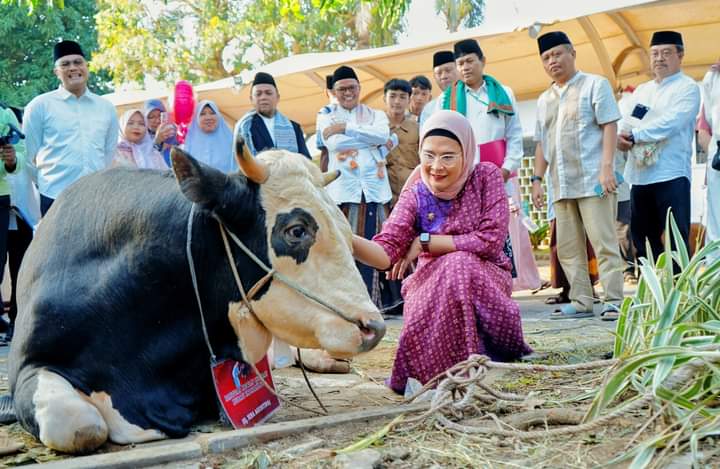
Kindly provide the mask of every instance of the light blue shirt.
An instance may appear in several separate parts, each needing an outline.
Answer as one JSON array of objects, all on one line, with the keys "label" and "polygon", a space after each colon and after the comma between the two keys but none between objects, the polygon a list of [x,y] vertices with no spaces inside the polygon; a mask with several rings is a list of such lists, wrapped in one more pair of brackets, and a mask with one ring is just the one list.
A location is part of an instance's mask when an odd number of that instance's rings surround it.
[{"label": "light blue shirt", "polygon": [[53,199],[57,198],[63,190],[82,176],[104,169],[110,165],[118,141],[119,127],[115,107],[107,100],[87,90],[80,98],[61,87],[56,90],[37,96],[26,106],[23,130],[26,136],[26,145],[28,162],[33,163],[37,169],[37,181],[40,194]]},{"label": "light blue shirt", "polygon": [[625,171],[625,178],[632,185],[646,185],[670,180],[682,177],[691,178],[691,174],[695,120],[698,114],[700,105],[700,89],[693,79],[679,72],[658,82],[654,80],[641,84],[632,95],[632,110],[639,103],[649,108],[647,115],[656,116],[646,123],[641,120],[641,126],[631,129],[636,143],[660,142],[659,152],[657,162],[650,166],[638,167],[632,159],[628,161]]},{"label": "light blue shirt", "polygon": [[[392,196],[386,167],[382,178],[378,178],[378,165],[386,162],[379,149],[380,146],[386,144],[390,137],[389,123],[386,114],[361,104],[349,111],[336,104],[332,104],[328,113],[317,114],[317,130],[320,135],[331,124],[343,122],[347,125],[345,133],[332,135],[324,141],[329,153],[329,171],[340,170],[341,176],[325,188],[336,204],[349,203],[360,203],[363,195],[366,202],[386,203],[390,201]],[[357,152],[354,157],[338,158],[345,151]],[[350,164],[353,159],[358,166],[354,170]]]}]

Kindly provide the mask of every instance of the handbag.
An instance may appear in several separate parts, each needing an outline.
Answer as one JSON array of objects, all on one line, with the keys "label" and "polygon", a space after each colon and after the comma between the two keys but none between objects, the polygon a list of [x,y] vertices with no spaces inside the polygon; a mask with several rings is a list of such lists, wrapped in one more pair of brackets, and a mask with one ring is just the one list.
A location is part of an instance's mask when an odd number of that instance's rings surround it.
[{"label": "handbag", "polygon": [[718,139],[717,144],[716,152],[713,158],[711,163],[711,167],[715,170],[720,171],[720,139],[719,141]]}]

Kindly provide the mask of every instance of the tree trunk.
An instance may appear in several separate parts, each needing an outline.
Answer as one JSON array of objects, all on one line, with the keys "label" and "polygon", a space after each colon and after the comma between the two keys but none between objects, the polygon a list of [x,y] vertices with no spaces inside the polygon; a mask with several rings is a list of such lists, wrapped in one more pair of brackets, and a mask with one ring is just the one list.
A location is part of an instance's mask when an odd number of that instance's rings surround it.
[{"label": "tree trunk", "polygon": [[357,37],[357,47],[360,49],[370,48],[370,26],[372,19],[371,10],[371,6],[370,2],[360,1],[359,9],[355,17],[355,29]]}]

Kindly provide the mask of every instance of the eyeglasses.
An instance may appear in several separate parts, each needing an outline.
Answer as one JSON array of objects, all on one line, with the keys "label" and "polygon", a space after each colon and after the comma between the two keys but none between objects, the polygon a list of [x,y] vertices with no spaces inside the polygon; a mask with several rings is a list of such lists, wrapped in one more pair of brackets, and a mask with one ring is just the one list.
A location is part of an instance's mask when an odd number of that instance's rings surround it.
[{"label": "eyeglasses", "polygon": [[665,49],[660,51],[654,50],[656,51],[651,51],[651,58],[656,59],[661,57],[664,59],[666,59],[676,54],[677,51],[672,49]]},{"label": "eyeglasses", "polygon": [[420,158],[422,163],[425,164],[431,165],[438,161],[443,167],[447,167],[452,166],[460,159],[460,155],[445,155],[439,158],[433,155],[427,154],[422,154]]},{"label": "eyeglasses", "polygon": [[65,60],[58,63],[58,67],[62,69],[66,69],[73,65],[77,67],[78,67],[82,66],[85,62],[85,60],[81,58],[77,58],[72,60]]},{"label": "eyeglasses", "polygon": [[353,93],[355,92],[360,88],[356,85],[350,85],[352,86],[334,88],[337,93],[343,94],[352,92]]}]

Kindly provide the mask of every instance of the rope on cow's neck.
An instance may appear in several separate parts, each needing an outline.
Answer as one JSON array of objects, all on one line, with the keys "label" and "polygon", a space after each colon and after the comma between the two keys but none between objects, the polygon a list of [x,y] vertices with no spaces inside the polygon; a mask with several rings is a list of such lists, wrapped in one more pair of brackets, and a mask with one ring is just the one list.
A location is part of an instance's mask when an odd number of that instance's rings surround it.
[{"label": "rope on cow's neck", "polygon": [[[216,217],[220,230],[229,263],[243,302],[248,311],[260,322],[255,313],[249,300],[253,298],[259,289],[267,283],[277,272],[273,269],[267,269],[267,274],[256,283],[247,295],[242,284],[227,237],[227,233],[233,234],[227,230],[221,220]],[[307,408],[292,402],[285,399],[277,393],[261,378],[260,380],[268,390],[282,401],[307,411],[310,411],[319,415],[328,415],[328,411],[319,398],[312,386],[301,358],[300,348],[297,347],[298,361],[305,381],[311,393],[321,408],[324,412],[324,414],[313,409]],[[257,376],[261,376],[254,364],[248,362]],[[241,247],[246,248],[239,240],[235,240]]]},{"label": "rope on cow's neck", "polygon": [[211,345],[208,334],[198,286],[197,278],[192,255],[192,228],[195,209],[195,204],[193,203],[188,217],[186,243],[186,255],[188,260],[190,272],[201,319],[201,324],[205,342],[210,354],[212,362],[216,363],[216,356]]},{"label": "rope on cow's neck", "polygon": [[345,315],[341,310],[325,301],[313,293],[309,291],[291,279],[273,269],[268,266],[261,260],[231,231],[226,228],[224,223],[216,213],[211,214],[218,222],[221,228],[221,232],[226,232],[238,247],[263,270],[268,274],[251,288],[249,298],[251,299],[270,277],[284,284],[301,295],[311,300],[327,309],[346,321],[358,326],[358,321],[353,320]]},{"label": "rope on cow's neck", "polygon": [[[195,210],[195,205],[193,202],[188,218],[186,244],[186,255],[187,257],[194,290],[200,314],[204,340],[209,351],[212,363],[215,364],[217,359],[210,342],[206,326],[192,254],[192,229]],[[270,387],[257,369],[254,363],[248,363],[265,388],[283,402],[318,415],[327,415],[327,411],[311,387],[311,391],[326,414],[313,409],[311,409],[287,400],[277,393]],[[222,223],[220,223],[221,231],[229,257],[228,258],[244,302],[249,311],[254,314],[239,278],[231,252],[222,228]],[[249,292],[251,299],[256,293],[272,276],[273,270],[257,282]],[[305,370],[301,363],[301,367],[305,375]],[[305,376],[308,386],[310,381]]]},{"label": "rope on cow's neck", "polygon": [[[244,305],[251,314],[260,322],[250,302],[250,301],[265,284],[278,273],[274,269],[270,269],[259,259],[238,239],[227,229],[219,217],[214,216],[218,223],[229,263]],[[227,237],[228,233],[246,254],[268,273],[254,284],[247,294],[246,294],[235,263],[235,258],[232,253]],[[304,410],[315,413],[319,415],[328,415],[327,409],[323,404],[311,384],[300,355],[300,348],[298,348],[298,362],[307,386],[320,407],[323,410],[324,414],[316,410],[307,408],[283,398],[262,379],[261,380],[266,389],[272,393],[284,402]],[[254,363],[247,362],[258,377],[260,375]]]}]

